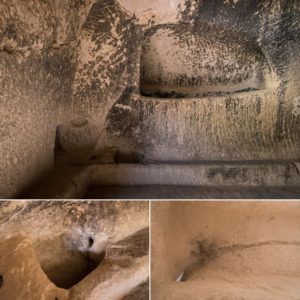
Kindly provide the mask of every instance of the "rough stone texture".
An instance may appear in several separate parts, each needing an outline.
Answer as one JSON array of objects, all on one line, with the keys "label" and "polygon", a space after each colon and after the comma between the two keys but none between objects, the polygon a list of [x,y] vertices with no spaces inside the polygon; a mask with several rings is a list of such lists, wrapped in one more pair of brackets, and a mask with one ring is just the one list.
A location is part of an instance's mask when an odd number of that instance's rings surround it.
[{"label": "rough stone texture", "polygon": [[152,227],[151,243],[152,247],[152,295],[154,299],[209,299],[213,300],[230,299],[241,300],[280,299],[298,299],[300,290],[299,276],[300,272],[300,260],[299,249],[300,245],[299,222],[300,206],[299,202],[192,202],[169,202],[165,201],[152,203],[151,223]]},{"label": "rough stone texture", "polygon": [[[3,280],[3,285],[0,289],[0,298],[4,300],[17,299],[63,299],[77,300],[106,299],[117,300],[133,292],[147,281],[149,270],[148,250],[149,246],[148,221],[148,202],[120,202],[116,201],[108,202],[50,202],[38,201],[32,202],[14,201],[1,203],[0,234],[2,241],[0,247],[0,270]],[[146,287],[140,291],[145,293]]]},{"label": "rough stone texture", "polygon": [[[238,54],[235,62],[228,63],[228,55],[211,63],[219,66],[222,72],[217,73],[220,78],[214,78],[224,83],[238,81],[248,76],[243,70],[254,68],[255,64],[248,64],[252,58],[241,59],[244,47],[248,50],[247,54],[256,53],[253,57],[259,56],[268,64],[268,72],[261,78],[265,83],[265,89],[224,96],[217,95],[193,99],[178,99],[146,98],[136,95],[120,99],[113,108],[108,117],[108,130],[121,139],[131,138],[131,146],[142,152],[146,161],[226,160],[281,159],[299,159],[299,115],[295,115],[299,90],[295,83],[299,78],[299,38],[299,23],[296,18],[299,6],[294,0],[285,5],[279,1],[240,1],[236,3],[229,1],[198,1],[193,1],[193,5],[187,5],[180,19],[174,24],[155,27],[170,28],[177,34],[171,32],[160,47],[159,56],[150,56],[154,63],[148,63],[153,67],[159,65],[163,74],[172,69],[177,70],[169,72],[165,81],[166,89],[170,88],[167,84],[171,79],[174,90],[174,82],[178,82],[177,87],[179,92],[183,85],[194,89],[207,87],[197,86],[197,79],[188,68],[187,61],[194,61],[203,65],[217,51],[221,51],[220,42],[230,49],[231,41],[228,37],[234,40]],[[204,58],[198,54],[202,50],[194,51],[193,44],[214,36],[215,32],[210,32],[209,28],[217,28],[220,33],[210,45],[204,44]],[[149,35],[153,37],[153,26],[147,32],[146,39],[149,43]],[[227,66],[239,72],[225,71]],[[191,34],[186,34],[186,27],[190,28]],[[118,120],[122,120],[122,126],[118,126]],[[148,68],[147,62],[140,62]],[[146,43],[145,50],[150,51]],[[192,49],[188,53],[183,49]],[[228,90],[233,86],[227,85]],[[155,37],[159,44],[159,37]],[[227,91],[224,87],[220,91]],[[293,76],[289,75],[292,69]]]},{"label": "rough stone texture", "polygon": [[139,61],[139,52],[141,37],[141,32],[134,22],[134,18],[126,13],[120,6],[117,1],[111,0],[97,1],[93,6],[84,24],[79,38],[80,42],[78,50],[78,63],[74,85],[74,108],[83,114],[88,114],[96,121],[102,131],[103,138],[105,141],[105,123],[107,115],[113,105],[119,97],[137,81],[139,75],[137,65]]},{"label": "rough stone texture", "polygon": [[0,262],[1,274],[3,278],[3,284],[0,290],[1,299],[26,299],[30,300],[41,299],[47,300],[54,299],[67,299],[68,291],[58,288],[51,282],[49,280],[46,275],[42,270],[29,239],[19,236],[15,237],[1,242],[0,249],[1,257]]},{"label": "rough stone texture", "polygon": [[[0,163],[1,197],[14,196],[35,180],[52,165],[56,127],[78,115],[92,119],[100,132],[99,149],[116,148],[123,160],[139,162],[152,161],[261,160],[299,160],[300,138],[299,89],[300,71],[299,1],[267,0],[224,0],[132,1],[125,0],[71,1],[52,1],[32,0],[24,2],[1,0],[0,5],[1,13],[0,40],[1,93],[0,113],[1,159]],[[159,89],[150,92],[156,97],[142,97],[140,91],[148,80],[159,83]]]},{"label": "rough stone texture", "polygon": [[1,90],[0,99],[0,135],[1,139],[0,158],[1,197],[8,197],[18,192],[25,186],[30,183],[53,164],[53,154],[56,126],[69,114],[72,94],[72,85],[75,69],[76,46],[77,42],[76,38],[87,2],[81,1],[42,1],[38,0],[22,1],[10,1],[2,0],[0,4],[0,86]]},{"label": "rough stone texture", "polygon": [[200,97],[207,94],[230,93],[243,90],[260,89],[265,87],[264,80],[267,70],[267,65],[264,57],[255,44],[254,45],[244,40],[241,34],[231,31],[227,32],[222,28],[200,23],[196,25],[161,25],[147,31],[143,43],[141,62],[141,83],[140,81],[141,92],[149,95],[174,98],[193,97]]}]

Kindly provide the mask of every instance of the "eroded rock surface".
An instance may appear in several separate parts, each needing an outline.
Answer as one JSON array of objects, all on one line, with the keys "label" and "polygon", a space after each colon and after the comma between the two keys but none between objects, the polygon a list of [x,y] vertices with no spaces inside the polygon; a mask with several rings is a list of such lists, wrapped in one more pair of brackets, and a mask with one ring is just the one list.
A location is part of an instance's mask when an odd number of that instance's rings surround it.
[{"label": "eroded rock surface", "polygon": [[189,202],[156,202],[152,204],[152,294],[155,299],[202,299],[209,300],[234,299],[238,300],[283,299],[298,299],[300,290],[299,285],[300,264],[299,247],[300,247],[299,222],[300,206],[298,202],[200,202],[193,201]]},{"label": "eroded rock surface", "polygon": [[21,202],[1,202],[1,218],[0,233],[2,240],[0,247],[0,270],[3,280],[0,292],[0,298],[4,300],[17,299],[64,299],[77,300],[90,299],[120,299],[131,293],[136,293],[144,299],[148,299],[147,287],[139,288],[146,284],[149,274],[149,264],[148,251],[149,245],[148,222],[148,202],[51,202]]},{"label": "eroded rock surface", "polygon": [[56,128],[79,115],[94,121],[99,131],[101,149],[114,148],[122,159],[138,162],[167,162],[277,160],[299,161],[300,138],[299,89],[300,44],[298,15],[300,10],[299,1],[268,0],[224,1],[194,0],[162,1],[92,0],[63,2],[34,0],[24,1],[4,1],[0,3],[1,14],[0,43],[1,90],[0,107],[1,167],[0,172],[1,184],[0,197],[14,197],[37,180],[52,166]]}]

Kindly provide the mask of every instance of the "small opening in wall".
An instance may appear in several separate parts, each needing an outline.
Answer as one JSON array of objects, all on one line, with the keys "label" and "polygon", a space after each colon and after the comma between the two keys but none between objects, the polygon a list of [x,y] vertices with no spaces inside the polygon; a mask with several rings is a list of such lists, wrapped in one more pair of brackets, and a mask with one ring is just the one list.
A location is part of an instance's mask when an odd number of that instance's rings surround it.
[{"label": "small opening in wall", "polygon": [[89,248],[91,248],[92,247],[94,243],[94,239],[91,237],[89,237],[88,240]]}]

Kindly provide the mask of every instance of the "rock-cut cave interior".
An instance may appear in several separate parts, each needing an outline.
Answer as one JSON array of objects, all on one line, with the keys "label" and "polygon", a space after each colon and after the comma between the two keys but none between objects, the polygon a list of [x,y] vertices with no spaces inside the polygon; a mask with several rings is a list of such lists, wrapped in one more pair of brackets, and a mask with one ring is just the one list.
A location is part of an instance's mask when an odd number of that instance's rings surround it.
[{"label": "rock-cut cave interior", "polygon": [[15,1],[2,0],[0,4],[0,177],[0,198],[238,198],[297,198],[300,193],[300,7],[298,0],[155,0],[151,1],[129,0],[76,0],[54,1],[43,0]]},{"label": "rock-cut cave interior", "polygon": [[[0,0],[0,200],[0,300],[239,300],[300,300],[300,202],[285,199],[300,199],[300,0]],[[281,201],[252,201],[254,199],[281,199]],[[227,201],[234,199],[251,199],[251,201]]]}]

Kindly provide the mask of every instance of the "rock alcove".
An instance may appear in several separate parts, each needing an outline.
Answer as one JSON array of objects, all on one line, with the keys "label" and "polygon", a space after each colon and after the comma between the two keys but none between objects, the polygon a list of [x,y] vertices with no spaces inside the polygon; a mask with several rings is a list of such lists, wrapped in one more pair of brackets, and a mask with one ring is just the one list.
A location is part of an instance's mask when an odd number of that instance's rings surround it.
[{"label": "rock alcove", "polygon": [[262,52],[254,41],[247,41],[239,32],[227,31],[223,28],[203,23],[195,24],[161,25],[150,29],[145,35],[142,47],[140,78],[140,90],[142,95],[163,98],[198,98],[209,96],[230,94],[236,92],[246,92],[265,88],[265,77],[270,76],[267,62]]}]

